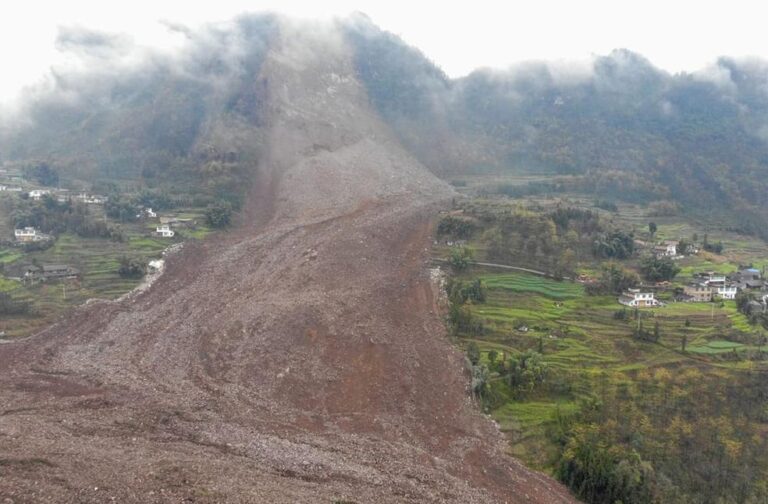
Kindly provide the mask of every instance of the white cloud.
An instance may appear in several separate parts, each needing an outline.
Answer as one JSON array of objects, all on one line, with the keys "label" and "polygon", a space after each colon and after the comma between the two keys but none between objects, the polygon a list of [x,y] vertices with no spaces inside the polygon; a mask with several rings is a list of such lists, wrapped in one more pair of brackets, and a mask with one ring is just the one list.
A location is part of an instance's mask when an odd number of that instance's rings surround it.
[{"label": "white cloud", "polygon": [[452,76],[461,76],[480,66],[501,68],[526,60],[588,60],[593,54],[606,54],[616,47],[625,47],[646,56],[655,64],[669,71],[695,71],[714,61],[720,55],[768,57],[768,38],[764,38],[765,5],[744,0],[733,0],[729,3],[699,2],[693,7],[688,2],[605,0],[541,0],[537,2],[505,2],[478,0],[470,3],[442,2],[438,6],[430,2],[328,0],[321,2],[290,0],[218,0],[214,2],[143,0],[121,3],[90,0],[70,0],[66,2],[42,1],[14,2],[12,7],[4,6],[0,12],[0,60],[4,65],[3,77],[0,81],[0,101],[9,99],[24,85],[38,81],[50,67],[72,58],[57,50],[55,43],[59,26],[78,26],[101,31],[127,34],[136,44],[172,48],[181,43],[184,34],[168,28],[168,22],[194,27],[207,22],[224,20],[244,11],[273,10],[304,18],[346,15],[354,11],[365,11],[378,24],[418,47]]}]

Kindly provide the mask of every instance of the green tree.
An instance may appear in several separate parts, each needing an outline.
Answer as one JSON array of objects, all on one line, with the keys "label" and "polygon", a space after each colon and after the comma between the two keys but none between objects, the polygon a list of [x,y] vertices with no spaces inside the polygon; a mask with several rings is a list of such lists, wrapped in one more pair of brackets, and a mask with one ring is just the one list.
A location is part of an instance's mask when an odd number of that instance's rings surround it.
[{"label": "green tree", "polygon": [[466,352],[468,358],[472,365],[477,365],[480,360],[480,350],[477,344],[473,341],[468,344]]},{"label": "green tree", "polygon": [[529,393],[538,385],[544,382],[548,372],[548,368],[546,363],[543,358],[542,354],[533,350],[528,350],[524,352],[510,357],[507,368],[507,380],[509,385],[517,394],[522,395]]},{"label": "green tree", "polygon": [[124,278],[142,278],[146,273],[146,265],[143,261],[125,256],[122,256],[119,261],[118,274]]},{"label": "green tree", "polygon": [[634,236],[630,233],[626,233],[620,230],[615,230],[601,235],[594,241],[593,252],[596,257],[604,258],[627,259],[633,255],[634,251]]},{"label": "green tree", "polygon": [[651,256],[644,259],[643,260],[640,265],[640,269],[641,273],[646,280],[653,281],[667,281],[671,280],[680,272],[680,268],[676,265],[672,259],[666,257],[660,258]]},{"label": "green tree", "polygon": [[449,261],[451,265],[455,270],[460,271],[464,270],[468,267],[472,260],[474,255],[472,249],[468,247],[453,247],[450,253],[450,257]]},{"label": "green tree", "polygon": [[206,209],[205,214],[206,223],[213,228],[223,228],[230,225],[233,209],[231,203],[227,201],[221,200],[210,206]]}]

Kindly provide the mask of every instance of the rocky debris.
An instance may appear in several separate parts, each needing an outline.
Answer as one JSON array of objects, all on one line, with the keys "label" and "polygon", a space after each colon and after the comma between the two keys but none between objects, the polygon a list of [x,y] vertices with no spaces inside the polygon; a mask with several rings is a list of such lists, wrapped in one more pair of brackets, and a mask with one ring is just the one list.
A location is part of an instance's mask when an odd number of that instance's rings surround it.
[{"label": "rocky debris", "polygon": [[147,289],[117,303],[95,303],[72,312],[68,318],[33,338],[0,346],[0,498],[14,502],[240,502],[473,503],[506,502],[562,503],[574,501],[561,485],[505,456],[502,435],[469,399],[461,358],[446,338],[426,260],[431,232],[431,216],[453,193],[406,153],[369,108],[362,87],[357,83],[343,39],[332,26],[285,24],[261,72],[267,88],[269,120],[260,135],[267,150],[259,167],[254,167],[254,188],[241,229],[189,247],[167,259],[162,278]]}]

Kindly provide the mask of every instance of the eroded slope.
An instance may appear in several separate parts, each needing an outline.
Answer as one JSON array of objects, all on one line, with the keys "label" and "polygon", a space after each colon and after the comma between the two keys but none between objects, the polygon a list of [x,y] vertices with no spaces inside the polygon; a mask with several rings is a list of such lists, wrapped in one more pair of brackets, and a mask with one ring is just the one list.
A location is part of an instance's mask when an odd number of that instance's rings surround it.
[{"label": "eroded slope", "polygon": [[18,502],[162,502],[174,501],[216,502],[571,502],[561,486],[502,455],[501,436],[468,400],[460,356],[451,349],[435,306],[426,266],[432,211],[453,194],[403,150],[368,106],[364,90],[354,78],[348,50],[334,27],[283,23],[279,37],[263,65],[260,78],[266,94],[268,125],[261,133],[267,154],[253,171],[256,183],[240,230],[187,248],[150,290],[121,303],[94,303],[30,340],[0,346],[0,496]]}]

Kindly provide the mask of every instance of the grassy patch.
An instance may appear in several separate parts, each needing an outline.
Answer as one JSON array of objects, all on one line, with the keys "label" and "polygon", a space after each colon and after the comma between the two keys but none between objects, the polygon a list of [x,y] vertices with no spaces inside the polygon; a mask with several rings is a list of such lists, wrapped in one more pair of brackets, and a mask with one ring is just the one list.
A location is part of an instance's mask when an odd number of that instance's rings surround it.
[{"label": "grassy patch", "polygon": [[719,340],[715,340],[700,346],[692,346],[686,349],[690,352],[700,354],[717,354],[741,350],[747,347],[743,344],[734,342]]},{"label": "grassy patch", "polygon": [[560,300],[577,298],[583,295],[584,290],[581,284],[564,281],[558,281],[523,273],[508,273],[504,274],[488,274],[479,276],[488,289],[501,289],[513,292],[523,292],[540,294],[548,298]]},{"label": "grassy patch", "polygon": [[21,258],[23,254],[20,250],[16,249],[4,248],[6,249],[0,249],[0,263],[4,264],[8,264],[16,261]]}]

